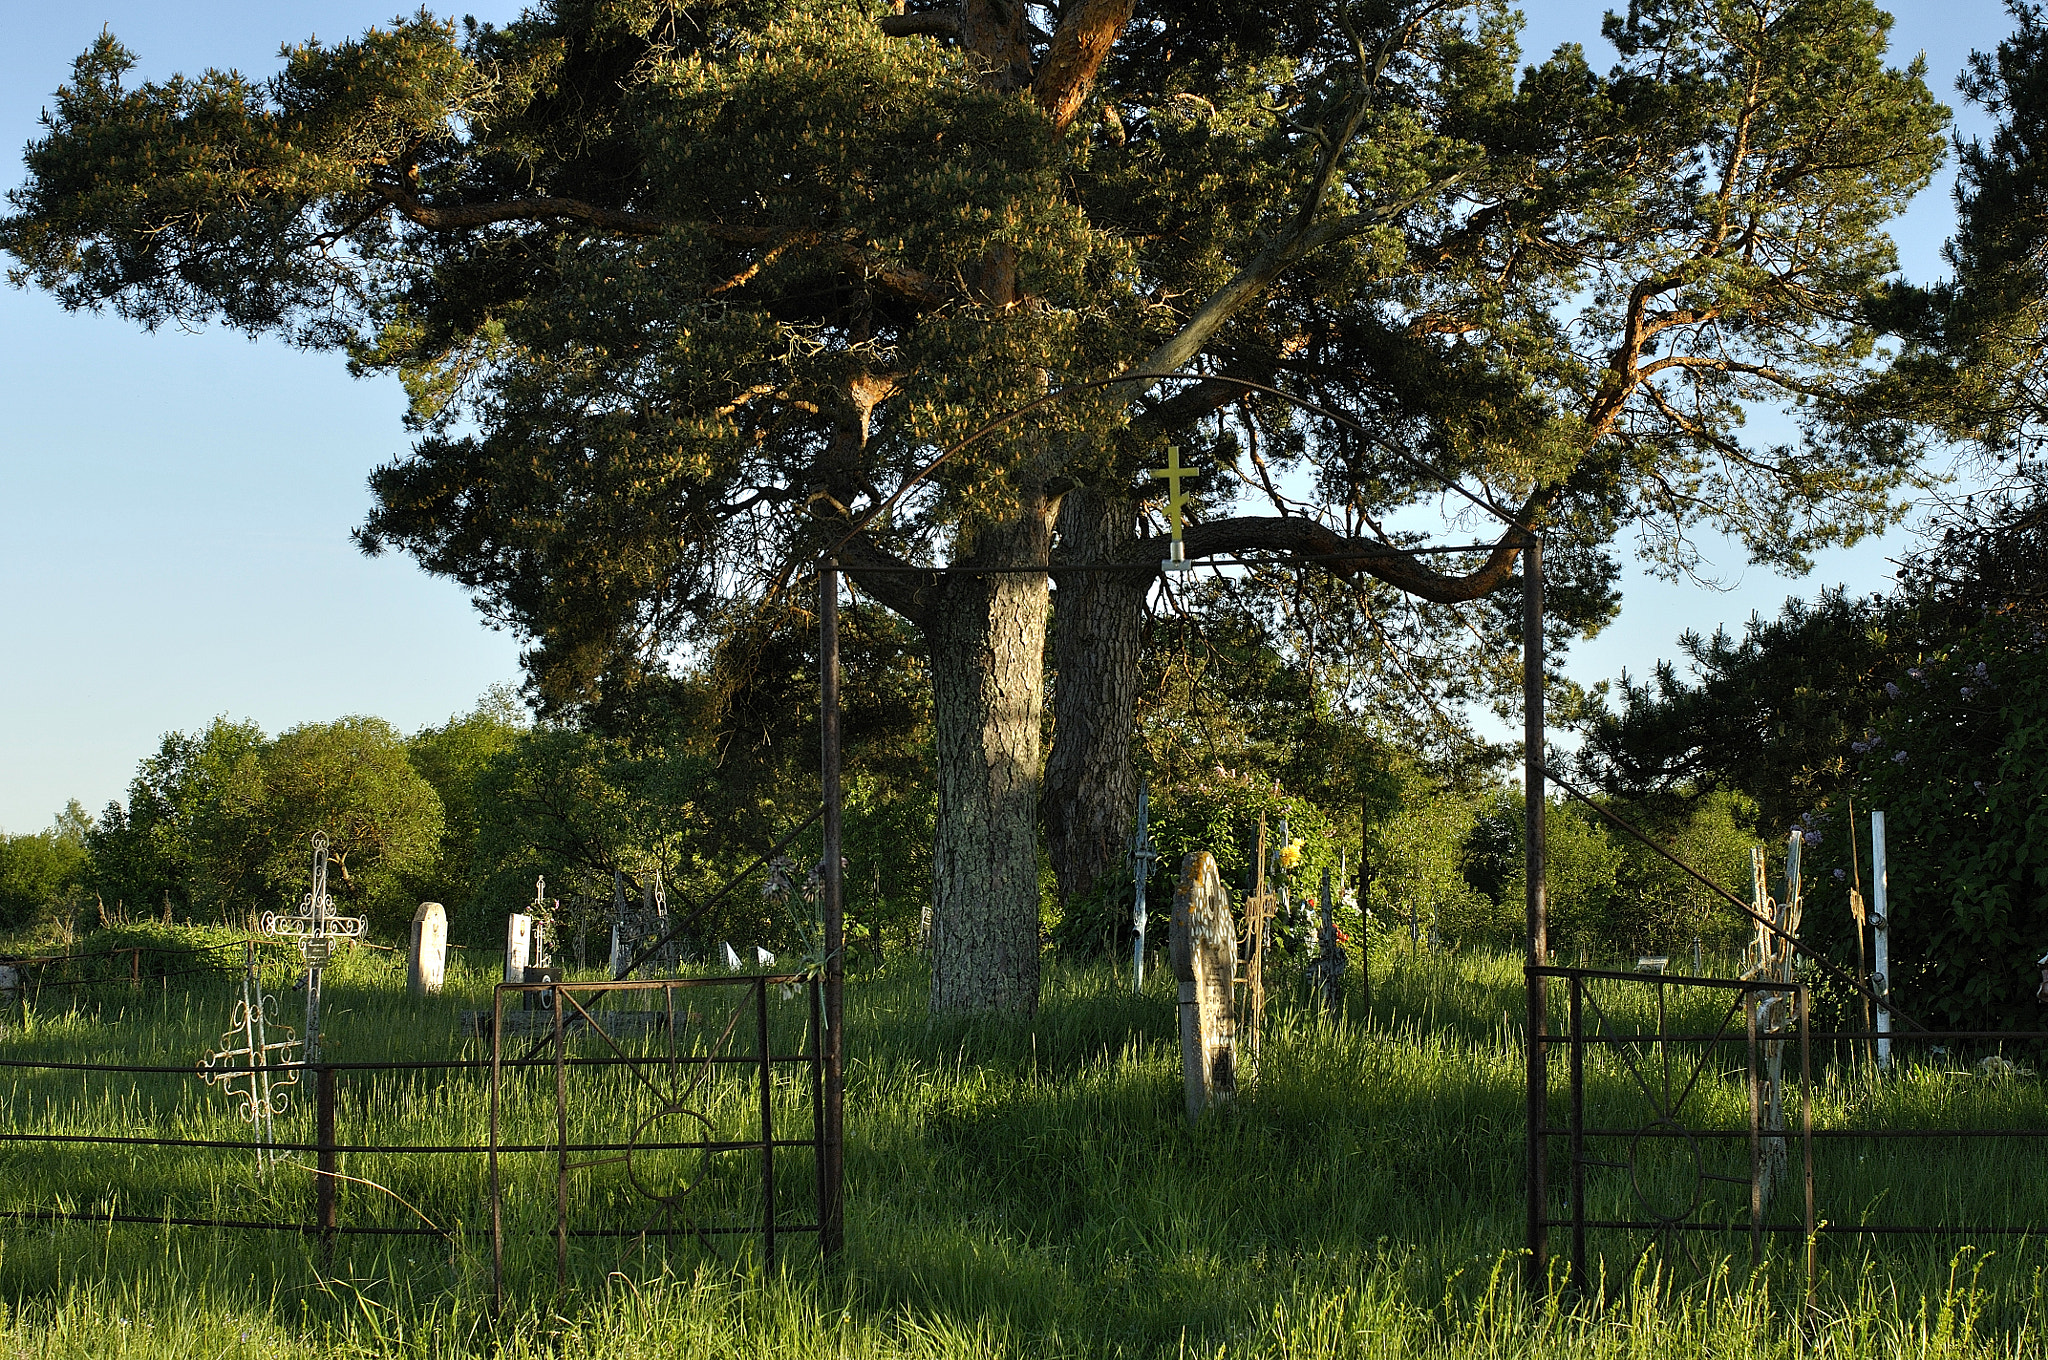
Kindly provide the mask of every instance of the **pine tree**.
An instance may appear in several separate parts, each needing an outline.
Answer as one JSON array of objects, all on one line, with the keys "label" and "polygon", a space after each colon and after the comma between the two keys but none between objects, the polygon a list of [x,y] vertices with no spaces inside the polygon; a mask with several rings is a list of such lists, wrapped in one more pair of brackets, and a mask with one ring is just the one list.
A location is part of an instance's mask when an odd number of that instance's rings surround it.
[{"label": "pine tree", "polygon": [[[1497,1],[1296,0],[1240,11],[1178,0],[964,0],[912,11],[850,0],[547,0],[512,25],[455,27],[424,15],[352,40],[292,47],[274,80],[220,73],[128,87],[132,57],[108,36],[79,59],[0,232],[20,280],[151,325],[204,318],[346,352],[353,367],[405,378],[416,444],[376,474],[366,547],[399,546],[531,637],[530,671],[551,704],[598,705],[655,681],[677,648],[726,649],[807,605],[807,567],[834,544],[860,590],[920,628],[930,656],[939,765],[933,1005],[1026,1010],[1037,1002],[1039,816],[1064,890],[1084,891],[1115,862],[1133,795],[1129,742],[1143,614],[1162,548],[1150,467],[1171,442],[1217,469],[1188,536],[1189,555],[1285,554],[1422,601],[1467,606],[1514,582],[1519,524],[1542,529],[1580,618],[1612,610],[1611,539],[1633,526],[1665,564],[1684,568],[1694,525],[1734,530],[1760,559],[1798,566],[1813,548],[1888,523],[1915,450],[1862,400],[1875,359],[1863,307],[1893,266],[1883,225],[1932,174],[1946,117],[1915,68],[1884,66],[1885,16],[1864,0],[1646,0],[1607,28],[1620,60],[1602,77],[1570,46],[1518,76],[1513,13]],[[1447,478],[1469,491],[1491,545],[1466,559],[1418,558],[1391,516],[1441,500]],[[1123,373],[1160,376],[1045,405],[951,460],[890,512],[846,537],[941,447],[1056,388]],[[1805,436],[1797,447],[1758,447],[1741,428],[1754,403],[1795,403]],[[1051,582],[1058,581],[1054,751],[1041,752]],[[1336,422],[1224,379],[1270,384],[1345,418]],[[919,574],[933,562],[1000,574]],[[1130,573],[1059,571],[1112,561]]]}]

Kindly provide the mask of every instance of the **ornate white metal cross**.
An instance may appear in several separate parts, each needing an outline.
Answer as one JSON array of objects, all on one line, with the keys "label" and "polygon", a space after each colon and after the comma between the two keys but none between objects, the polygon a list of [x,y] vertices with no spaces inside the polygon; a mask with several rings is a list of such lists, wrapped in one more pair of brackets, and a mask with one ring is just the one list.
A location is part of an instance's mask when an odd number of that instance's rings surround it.
[{"label": "ornate white metal cross", "polygon": [[247,949],[241,996],[232,1010],[230,1027],[223,1033],[223,1047],[202,1058],[202,1079],[240,1100],[240,1117],[254,1125],[259,1174],[293,1154],[277,1151],[274,1120],[290,1108],[290,1088],[298,1083],[295,1050],[301,1045],[288,1026],[275,1029],[285,1037],[273,1039],[265,1008],[276,1005],[274,998],[263,997],[253,942]]},{"label": "ornate white metal cross", "polygon": [[334,915],[327,891],[328,843],[324,833],[316,832],[312,838],[313,852],[312,886],[296,915],[265,913],[260,924],[264,934],[297,940],[306,967],[307,1012],[305,1048],[306,1062],[318,1062],[320,1045],[319,1012],[322,975],[336,939],[358,939],[366,933],[367,918]]}]

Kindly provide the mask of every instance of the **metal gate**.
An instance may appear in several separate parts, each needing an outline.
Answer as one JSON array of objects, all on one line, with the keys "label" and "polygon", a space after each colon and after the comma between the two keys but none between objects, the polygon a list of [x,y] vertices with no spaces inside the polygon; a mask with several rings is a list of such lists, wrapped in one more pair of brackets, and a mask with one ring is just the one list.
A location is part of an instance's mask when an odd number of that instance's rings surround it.
[{"label": "metal gate", "polygon": [[[1565,1031],[1538,1042],[1563,1050],[1568,1115],[1563,1128],[1546,1124],[1536,1152],[1546,1160],[1558,1139],[1565,1143],[1567,1172],[1563,1210],[1546,1196],[1544,1229],[1568,1229],[1571,1279],[1583,1289],[1590,1281],[1588,1233],[1619,1233],[1631,1244],[1631,1270],[1650,1252],[1706,1269],[1695,1247],[1703,1235],[1747,1236],[1753,1264],[1763,1261],[1766,1234],[1801,1233],[1810,1256],[1815,1230],[1808,1001],[1805,985],[1554,967],[1529,967],[1528,976],[1565,983]],[[1543,1066],[1547,1086],[1557,1078],[1547,1054]]]},{"label": "metal gate", "polygon": [[[674,1238],[757,1237],[765,1265],[774,1265],[780,1238],[795,1234],[836,1237],[838,1202],[827,1183],[836,1136],[825,1097],[822,988],[813,975],[752,975],[642,981],[510,983],[497,986],[492,1029],[490,1146],[490,1229],[495,1293],[503,1300],[507,1240],[523,1235],[507,1229],[506,1156],[537,1153],[553,1159],[552,1220],[558,1287],[567,1286],[571,1239],[607,1237],[638,1250]],[[536,1071],[548,1078],[543,1092],[514,1092],[509,1077]],[[574,1222],[571,1204],[600,1206],[601,1222]],[[506,1138],[507,1132],[545,1119],[545,1137]],[[602,997],[653,1003],[648,1009],[600,1009]],[[532,1041],[522,1057],[504,1050],[520,1029]],[[506,1003],[524,999],[535,1008],[510,1011]]]}]

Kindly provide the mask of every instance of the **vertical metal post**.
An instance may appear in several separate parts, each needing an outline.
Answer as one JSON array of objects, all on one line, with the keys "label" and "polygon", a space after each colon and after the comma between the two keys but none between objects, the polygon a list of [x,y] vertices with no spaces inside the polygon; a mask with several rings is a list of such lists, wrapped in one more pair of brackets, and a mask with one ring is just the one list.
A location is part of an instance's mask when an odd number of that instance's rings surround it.
[{"label": "vertical metal post", "polygon": [[838,568],[836,558],[827,558],[820,572],[818,585],[821,638],[821,777],[823,805],[824,1026],[824,1084],[825,1142],[821,1151],[826,1170],[820,1213],[821,1252],[827,1260],[837,1258],[843,1246],[844,1171],[843,1158],[843,1056],[844,1010],[841,751],[839,699]]},{"label": "vertical metal post", "polygon": [[1544,605],[1540,539],[1532,535],[1525,550],[1523,603],[1525,746],[1525,903],[1527,942],[1527,1086],[1526,1093],[1528,1278],[1533,1289],[1541,1291],[1547,1286],[1547,1053],[1546,1049],[1547,999],[1545,979],[1534,970],[1547,965],[1547,918],[1545,817]]},{"label": "vertical metal post", "polygon": [[1583,977],[1573,976],[1569,982],[1568,1011],[1570,1046],[1571,1131],[1570,1137],[1572,1226],[1571,1264],[1574,1283],[1583,1290],[1587,1283],[1584,1162],[1584,1100],[1582,1006]]},{"label": "vertical metal post", "polygon": [[[1856,982],[1860,988],[1870,988],[1870,969],[1867,938],[1868,912],[1861,895],[1860,855],[1853,796],[1847,799],[1849,830],[1849,844],[1852,855],[1852,922],[1856,939]],[[1866,993],[1858,998],[1863,1030],[1870,1031],[1874,1024],[1870,998]],[[1869,1053],[1868,1041],[1851,1045],[1852,1057],[1860,1048],[1866,1057]]]},{"label": "vertical metal post", "polygon": [[1141,780],[1132,848],[1134,883],[1133,925],[1134,929],[1133,962],[1133,994],[1143,992],[1147,927],[1148,923],[1147,886],[1150,872],[1157,857],[1149,837],[1149,783]]},{"label": "vertical metal post", "polygon": [[758,980],[753,983],[756,1000],[756,1020],[762,1160],[764,1264],[768,1269],[774,1267],[776,1250],[776,1215],[773,1160],[774,1131],[772,1109],[772,1075],[767,986],[766,982]]},{"label": "vertical metal post", "polygon": [[1362,1008],[1365,1021],[1370,1024],[1372,999],[1370,959],[1370,914],[1368,898],[1370,875],[1370,825],[1362,806],[1361,833],[1361,855],[1358,874],[1357,900],[1360,914],[1360,933],[1359,944],[1361,963]]},{"label": "vertical metal post", "polygon": [[502,1055],[503,994],[502,986],[493,988],[492,1039],[488,1158],[494,1316],[502,1313],[504,1301],[503,1262],[502,1185],[499,1158]]},{"label": "vertical metal post", "polygon": [[1336,939],[1335,910],[1331,870],[1326,866],[1321,873],[1319,900],[1319,927],[1318,936],[1320,960],[1324,965],[1319,977],[1320,999],[1325,1010],[1332,1018],[1339,1014],[1342,1004],[1344,972],[1341,953]]},{"label": "vertical metal post", "polygon": [[335,1070],[324,1065],[316,1069],[316,1137],[315,1220],[324,1263],[330,1263],[337,1224],[337,1179]]},{"label": "vertical metal post", "polygon": [[1812,1140],[1810,1001],[1808,986],[1801,984],[1797,992],[1796,1001],[1801,1050],[1802,1147],[1804,1193],[1804,1219],[1806,1278],[1806,1307],[1813,1309],[1817,1283],[1817,1225],[1815,1207],[1815,1182]]},{"label": "vertical metal post", "polygon": [[1749,1100],[1750,1200],[1752,1256],[1753,1267],[1761,1263],[1763,1202],[1762,1153],[1763,1094],[1759,1071],[1759,1055],[1756,993],[1745,988],[1741,994],[1745,1023],[1746,1071]]},{"label": "vertical metal post", "polygon": [[568,1261],[568,1213],[569,1143],[566,1082],[566,1045],[561,988],[558,982],[551,986],[547,994],[552,1010],[556,1112],[557,1195],[557,1217],[556,1232],[558,1292],[566,1293]]},{"label": "vertical metal post", "polygon": [[1880,1003],[1877,1010],[1877,1059],[1880,1069],[1888,1068],[1891,1060],[1891,1040],[1887,1037],[1891,1031],[1890,986],[1888,872],[1884,812],[1871,811],[1873,863],[1873,923],[1874,953],[1872,983]]}]

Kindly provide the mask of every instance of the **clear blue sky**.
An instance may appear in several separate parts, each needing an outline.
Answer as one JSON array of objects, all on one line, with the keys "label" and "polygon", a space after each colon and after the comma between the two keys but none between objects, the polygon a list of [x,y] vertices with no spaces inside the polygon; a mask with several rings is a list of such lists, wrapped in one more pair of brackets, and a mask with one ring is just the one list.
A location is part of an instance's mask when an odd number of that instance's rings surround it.
[{"label": "clear blue sky", "polygon": [[[72,797],[97,813],[168,730],[202,728],[215,714],[254,718],[269,731],[355,712],[381,715],[407,731],[468,709],[490,684],[518,679],[516,641],[485,626],[458,587],[428,578],[403,557],[362,558],[347,537],[367,509],[366,472],[405,447],[395,384],[349,380],[339,359],[218,332],[144,334],[115,318],[65,314],[43,295],[0,288],[0,669],[0,829],[38,830]],[[0,57],[0,186],[20,181],[18,149],[36,134],[36,118],[73,59],[105,25],[141,57],[140,78],[226,65],[256,76],[274,70],[281,41],[351,34],[412,4],[343,0],[263,5],[126,0],[52,4],[7,0]],[[1811,579],[1789,583],[1724,554],[1719,568],[1738,588],[1722,593],[1631,578],[1622,622],[1572,655],[1569,670],[1582,681],[1647,670],[1684,626],[1709,630],[1836,581],[1863,592],[1885,585],[1895,542],[1829,555]],[[1893,40],[1901,61],[1924,49],[1935,89],[1946,98],[1970,48],[1992,46],[2010,27],[2001,6],[1988,0],[1902,7]],[[1528,52],[1576,39],[1604,66],[1597,2],[1529,3]],[[1952,216],[1945,181],[1921,198],[1898,234],[1909,274],[1932,276]],[[465,6],[481,18],[508,18],[510,3]]]}]

